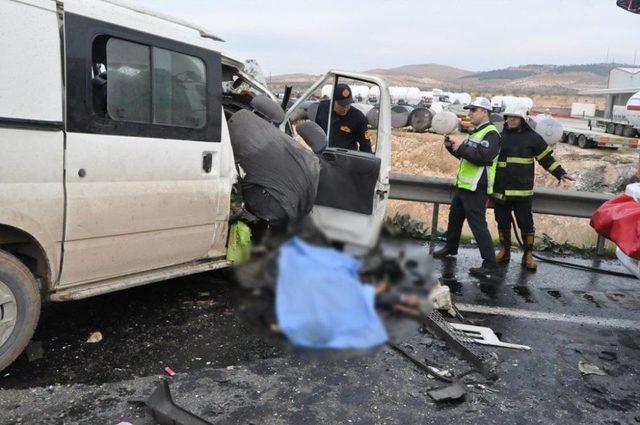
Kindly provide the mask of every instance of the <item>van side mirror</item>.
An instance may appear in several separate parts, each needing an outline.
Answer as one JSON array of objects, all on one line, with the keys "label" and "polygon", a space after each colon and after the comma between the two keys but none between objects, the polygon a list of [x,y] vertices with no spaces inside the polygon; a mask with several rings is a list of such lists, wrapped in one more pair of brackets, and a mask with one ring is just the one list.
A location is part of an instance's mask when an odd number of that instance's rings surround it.
[{"label": "van side mirror", "polygon": [[617,0],[617,6],[629,12],[637,14],[640,14],[640,0]]}]

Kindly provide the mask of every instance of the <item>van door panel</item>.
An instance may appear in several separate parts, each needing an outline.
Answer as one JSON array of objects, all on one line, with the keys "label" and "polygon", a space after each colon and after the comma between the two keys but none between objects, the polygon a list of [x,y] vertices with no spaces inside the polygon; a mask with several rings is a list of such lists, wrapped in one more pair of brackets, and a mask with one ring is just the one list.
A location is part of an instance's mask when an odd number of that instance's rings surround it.
[{"label": "van door panel", "polygon": [[342,149],[328,148],[321,155],[321,170],[320,177],[315,205],[330,207],[362,214],[371,214],[373,210],[373,197],[380,170],[380,159],[369,154]]},{"label": "van door panel", "polygon": [[[220,178],[220,143],[215,143],[88,134],[69,133],[67,137],[66,163],[67,211],[67,222],[65,248],[65,264],[62,275],[62,284],[78,283],[156,268],[205,257],[211,246],[215,227],[227,225],[229,190],[226,180]],[[203,169],[202,158],[205,151],[212,154],[212,171],[207,174]],[[85,173],[82,178],[78,172],[82,169]]]},{"label": "van door panel", "polygon": [[[69,134],[67,157],[68,226],[65,247],[65,259],[63,285],[87,282],[166,266],[205,257],[213,258],[225,255],[228,225],[230,190],[234,172],[231,148],[224,120],[222,143],[193,142],[128,138],[125,144],[120,144],[110,136]],[[212,154],[212,173],[200,172],[202,153],[201,148]],[[108,152],[126,151],[125,160],[109,157]],[[77,173],[82,163],[87,174],[81,179]],[[175,155],[181,148],[188,160],[180,160],[180,155]],[[79,143],[91,146],[96,150],[80,149]],[[154,150],[154,144],[159,142],[163,145]],[[134,150],[132,143],[142,144]]]}]

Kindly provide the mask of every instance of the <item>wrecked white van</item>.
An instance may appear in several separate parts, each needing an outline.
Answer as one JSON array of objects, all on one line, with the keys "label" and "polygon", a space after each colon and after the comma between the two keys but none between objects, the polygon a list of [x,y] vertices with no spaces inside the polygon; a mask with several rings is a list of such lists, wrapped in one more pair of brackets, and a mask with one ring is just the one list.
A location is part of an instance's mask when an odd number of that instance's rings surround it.
[{"label": "wrecked white van", "polygon": [[[249,85],[251,93],[263,93],[276,99],[265,87],[243,72],[243,64],[220,53],[220,39],[204,30],[188,23],[109,0],[7,0],[0,5],[0,57],[0,146],[3,161],[0,170],[0,370],[10,364],[25,348],[38,322],[41,302],[78,299],[176,277],[228,266],[226,251],[230,197],[236,174],[227,124],[228,116],[242,106],[232,98],[236,81]],[[311,212],[317,224],[332,238],[365,250],[375,244],[387,197],[390,154],[390,121],[388,89],[383,81],[371,76],[334,71],[325,75],[314,88],[328,80],[351,79],[378,86],[381,92],[375,154],[367,154],[328,147],[322,154],[357,177],[360,170],[369,170],[362,182],[370,193],[358,193],[358,200],[345,200],[345,194],[329,180],[322,182],[323,202]],[[287,112],[287,116],[313,93],[313,88]],[[287,121],[282,128],[292,131]]]}]

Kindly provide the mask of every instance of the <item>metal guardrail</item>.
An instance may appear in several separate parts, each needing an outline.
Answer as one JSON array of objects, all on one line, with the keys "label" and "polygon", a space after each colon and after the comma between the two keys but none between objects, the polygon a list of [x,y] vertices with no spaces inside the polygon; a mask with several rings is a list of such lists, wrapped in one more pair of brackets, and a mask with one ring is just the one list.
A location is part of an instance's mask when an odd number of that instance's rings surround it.
[{"label": "metal guardrail", "polygon": [[[434,208],[432,222],[432,234],[435,234],[440,204],[450,204],[453,193],[453,179],[441,178],[392,173],[390,177],[390,199],[434,203]],[[573,191],[556,189],[539,188],[534,190],[533,205],[533,212],[543,214],[585,218],[590,218],[598,207],[615,195],[602,193]],[[604,247],[604,238],[598,236],[597,251],[600,255]]]},{"label": "metal guardrail", "polygon": [[[591,192],[583,192],[543,188],[534,189],[533,210],[536,213],[584,218],[590,218],[597,208],[615,195]],[[390,199],[445,204],[450,204],[452,195],[453,179],[439,178],[392,173],[390,177]]]}]

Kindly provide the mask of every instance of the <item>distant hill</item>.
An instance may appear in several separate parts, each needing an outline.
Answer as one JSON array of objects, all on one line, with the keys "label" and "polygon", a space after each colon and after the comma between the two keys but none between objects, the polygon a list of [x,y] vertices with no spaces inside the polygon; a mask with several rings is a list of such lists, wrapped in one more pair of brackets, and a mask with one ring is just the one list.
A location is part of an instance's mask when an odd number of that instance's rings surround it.
[{"label": "distant hill", "polygon": [[[560,65],[540,64],[532,64],[479,72],[474,72],[437,64],[420,64],[408,65],[386,69],[381,68],[373,69],[364,72],[384,77],[389,85],[414,86],[424,90],[435,88],[476,93],[515,94],[574,94],[583,89],[606,87],[610,70],[616,67],[631,67],[631,65],[608,63],[599,63],[595,64]],[[285,85],[293,85],[294,91],[299,93],[320,77],[318,75],[300,74],[289,74],[270,77],[270,84],[275,91],[282,91]]]},{"label": "distant hill", "polygon": [[408,76],[420,78],[427,78],[438,81],[451,81],[474,73],[473,72],[449,66],[436,64],[416,64],[412,65],[408,65],[387,69],[373,69],[364,72],[368,73],[386,76]]},{"label": "distant hill", "polygon": [[504,69],[498,70],[489,71],[468,75],[460,78],[464,79],[467,78],[471,79],[486,80],[512,80],[516,79],[525,78],[536,74],[535,72],[531,71],[516,69]]},{"label": "distant hill", "polygon": [[483,80],[498,79],[505,79],[510,80],[529,77],[528,76],[547,73],[548,74],[557,75],[569,73],[582,73],[591,74],[602,77],[608,77],[610,70],[616,67],[631,67],[631,65],[618,64],[612,63],[599,63],[595,64],[571,65],[525,65],[496,70],[474,73],[470,73],[459,78],[466,78]]},{"label": "distant hill", "polygon": [[280,82],[289,81],[291,82],[304,81],[304,82],[309,81],[316,80],[321,77],[321,75],[298,73],[291,74],[284,74],[271,77],[271,80]]},{"label": "distant hill", "polygon": [[582,89],[606,87],[610,70],[616,67],[629,65],[610,63],[599,63],[595,64],[565,65],[543,65],[533,64],[488,71],[474,73],[461,77],[456,80],[458,84],[484,90],[497,89],[501,88],[501,91],[515,91],[548,92],[555,91],[565,93],[574,93]]},{"label": "distant hill", "polygon": [[[386,69],[375,69],[364,71],[365,73],[372,74],[384,77],[390,85],[405,86],[415,86],[427,89],[435,88],[442,88],[448,85],[450,81],[472,74],[472,72],[444,65],[434,64],[415,64]],[[282,91],[285,85],[292,85],[295,93],[304,90],[304,85],[308,86],[320,77],[320,75],[300,74],[284,74],[270,77],[270,84],[276,91]]]}]

